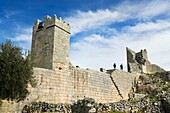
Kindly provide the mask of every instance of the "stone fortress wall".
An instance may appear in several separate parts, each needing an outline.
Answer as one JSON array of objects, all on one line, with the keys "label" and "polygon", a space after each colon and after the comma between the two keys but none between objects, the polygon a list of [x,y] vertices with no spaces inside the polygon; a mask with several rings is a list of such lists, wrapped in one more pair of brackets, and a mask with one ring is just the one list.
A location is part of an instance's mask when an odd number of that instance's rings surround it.
[{"label": "stone fortress wall", "polygon": [[4,112],[8,111],[12,112],[16,111],[21,112],[24,106],[24,105],[28,105],[33,102],[39,102],[58,103],[68,103],[70,104],[77,101],[78,99],[82,99],[87,97],[95,99],[96,102],[101,103],[106,103],[117,102],[123,99],[123,100],[127,100],[129,98],[128,95],[132,87],[132,82],[133,84],[134,79],[138,77],[138,75],[129,73],[119,70],[113,70],[111,75],[104,72],[96,71],[92,70],[88,70],[77,68],[70,66],[70,68],[68,76],[61,70],[56,71],[42,68],[34,68],[34,75],[36,76],[37,82],[37,86],[34,88],[30,87],[27,89],[31,92],[29,96],[23,102],[19,103],[13,103],[11,104],[7,102],[2,104],[0,108],[0,112]]},{"label": "stone fortress wall", "polygon": [[97,101],[95,102],[104,103],[117,102],[123,99],[124,100],[128,100],[128,94],[132,88],[132,85],[135,79],[138,79],[138,74],[133,73],[133,74],[129,73],[119,70],[113,70],[112,74],[111,75],[104,72],[102,72],[91,70],[86,70],[78,68],[71,68],[67,77],[64,72],[60,71],[55,71],[46,69],[38,68],[34,68],[34,74],[37,78],[38,84],[36,88],[32,88],[30,87],[29,89],[31,93],[28,98],[29,102],[36,101],[36,102],[43,101],[51,103],[71,103],[77,101],[78,99],[82,99],[86,97],[94,98]]},{"label": "stone fortress wall", "polygon": [[[61,17],[58,19],[54,14],[54,17],[44,16],[44,22],[39,21],[41,20],[36,20],[34,24],[33,30],[32,41],[32,58],[34,62],[34,75],[37,81],[37,86],[34,88],[30,86],[28,88],[30,94],[23,102],[19,103],[19,110],[22,110],[23,106],[32,102],[39,102],[58,103],[71,103],[77,101],[78,99],[82,99],[87,97],[95,99],[96,102],[103,103],[117,102],[121,100],[127,100],[129,99],[128,95],[132,89],[134,81],[137,80],[141,72],[156,72],[157,66],[151,64],[148,60],[146,51],[142,51],[141,53],[136,53],[127,48],[127,60],[129,68],[128,72],[121,70],[114,69],[103,71],[98,71],[87,69],[83,69],[77,68],[73,66],[69,62],[69,57],[70,35],[70,27],[68,23],[62,21]],[[142,63],[144,58],[145,64],[146,62],[145,68],[140,68],[141,61]],[[3,109],[1,106],[0,111],[8,109],[7,104],[4,104]]]},{"label": "stone fortress wall", "polygon": [[137,80],[140,73],[153,73],[159,71],[165,71],[156,65],[151,64],[148,60],[147,51],[142,49],[141,52],[136,53],[131,50],[127,48],[127,52],[128,72],[123,71],[119,70],[111,70],[104,72],[76,68],[69,63],[69,56],[70,34],[70,27],[68,23],[62,21],[61,17],[58,19],[54,14],[54,17],[45,16],[44,21],[44,25],[40,20],[36,20],[34,24],[33,30],[32,47],[32,57],[35,63],[34,74],[37,78],[38,82],[38,87],[30,89],[31,93],[28,100],[33,101],[42,101],[58,103],[60,102],[69,103],[87,97],[94,98],[98,102],[106,103],[111,102],[119,101],[123,99],[124,100],[129,99],[128,94],[132,88],[132,83],[133,85],[134,80]]},{"label": "stone fortress wall", "polygon": [[35,75],[37,76],[38,84],[39,85],[35,88],[30,89],[31,93],[28,98],[30,101],[43,101],[51,103],[71,103],[79,99],[84,99],[82,98],[89,97],[93,98],[98,102],[105,103],[118,101],[122,99],[117,90],[109,75],[108,74],[95,71],[91,70],[86,70],[74,68],[70,70],[69,75],[67,76],[63,73],[58,71],[58,72],[51,70],[44,69],[38,68],[34,68]]},{"label": "stone fortress wall", "polygon": [[54,103],[70,103],[79,99],[82,99],[86,97],[94,98],[98,102],[104,103],[113,102],[119,101],[123,99],[126,100],[128,99],[128,94],[131,89],[132,83],[138,75],[134,73],[125,72],[118,70],[114,70],[110,73],[103,72],[91,70],[87,70],[76,68],[70,64],[68,59],[69,55],[70,33],[70,29],[69,25],[60,18],[58,19],[54,14],[54,17],[45,16],[44,21],[44,25],[40,20],[36,20],[33,28],[32,47],[32,59],[34,60],[35,66],[34,70],[34,74],[37,78],[38,84],[36,88],[29,88],[31,92],[28,98],[29,101],[42,101]]}]

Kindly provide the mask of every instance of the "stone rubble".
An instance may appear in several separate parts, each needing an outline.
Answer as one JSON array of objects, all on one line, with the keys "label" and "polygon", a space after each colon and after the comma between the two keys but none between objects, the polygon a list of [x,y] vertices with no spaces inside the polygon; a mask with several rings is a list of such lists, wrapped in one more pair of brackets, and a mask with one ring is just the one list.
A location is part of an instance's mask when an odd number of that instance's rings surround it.
[{"label": "stone rubble", "polygon": [[[120,111],[124,113],[134,113],[138,112],[151,113],[162,113],[159,107],[160,103],[154,102],[156,103],[152,103],[145,101],[141,103],[142,102],[132,103],[133,104],[125,102],[127,101],[122,101],[114,103],[104,104],[98,103],[100,104],[95,103],[91,103],[90,101],[95,99],[88,99],[90,100],[85,99],[84,100],[80,100],[72,105],[64,104],[49,104],[44,102],[34,103],[29,106],[26,105],[23,109],[22,113],[40,113],[44,112],[61,113],[108,113],[112,111]],[[149,107],[146,107],[147,106]]]}]

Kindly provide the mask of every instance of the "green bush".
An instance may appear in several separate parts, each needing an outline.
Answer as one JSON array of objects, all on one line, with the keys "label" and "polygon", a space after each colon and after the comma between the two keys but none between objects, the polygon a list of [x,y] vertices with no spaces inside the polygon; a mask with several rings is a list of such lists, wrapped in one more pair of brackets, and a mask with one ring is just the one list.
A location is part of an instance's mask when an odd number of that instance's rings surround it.
[{"label": "green bush", "polygon": [[22,49],[18,47],[12,45],[10,41],[6,41],[6,43],[0,45],[0,99],[15,100],[19,101],[24,99],[29,93],[27,89],[28,83],[35,84],[35,81],[33,76],[33,67],[30,58],[30,54],[26,55],[23,55],[22,53]]}]

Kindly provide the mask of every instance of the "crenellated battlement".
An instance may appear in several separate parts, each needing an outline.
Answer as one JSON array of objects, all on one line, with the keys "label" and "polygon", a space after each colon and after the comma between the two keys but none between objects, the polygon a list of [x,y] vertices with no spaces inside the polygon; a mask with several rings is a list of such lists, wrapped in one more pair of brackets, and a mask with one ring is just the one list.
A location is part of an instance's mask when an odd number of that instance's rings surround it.
[{"label": "crenellated battlement", "polygon": [[48,15],[44,17],[44,21],[39,20],[39,19],[34,22],[33,30],[34,32],[42,29],[48,29],[48,28],[56,26],[57,27],[65,31],[70,34],[70,27],[69,23],[67,23],[64,21],[63,21],[61,17],[57,18],[57,17],[54,13],[54,16],[52,18],[49,16]]}]

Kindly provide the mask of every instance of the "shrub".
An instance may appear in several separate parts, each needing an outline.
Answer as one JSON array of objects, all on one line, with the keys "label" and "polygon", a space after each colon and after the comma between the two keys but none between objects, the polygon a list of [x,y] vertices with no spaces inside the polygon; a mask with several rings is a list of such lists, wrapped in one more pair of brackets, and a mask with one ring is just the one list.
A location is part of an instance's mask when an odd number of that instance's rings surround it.
[{"label": "shrub", "polygon": [[22,53],[22,49],[18,47],[12,45],[10,41],[6,41],[6,43],[0,45],[0,99],[15,100],[19,101],[24,99],[29,93],[27,89],[28,83],[32,83],[31,84],[35,83],[35,81],[33,75],[33,67],[30,58],[30,54],[24,55]]}]

